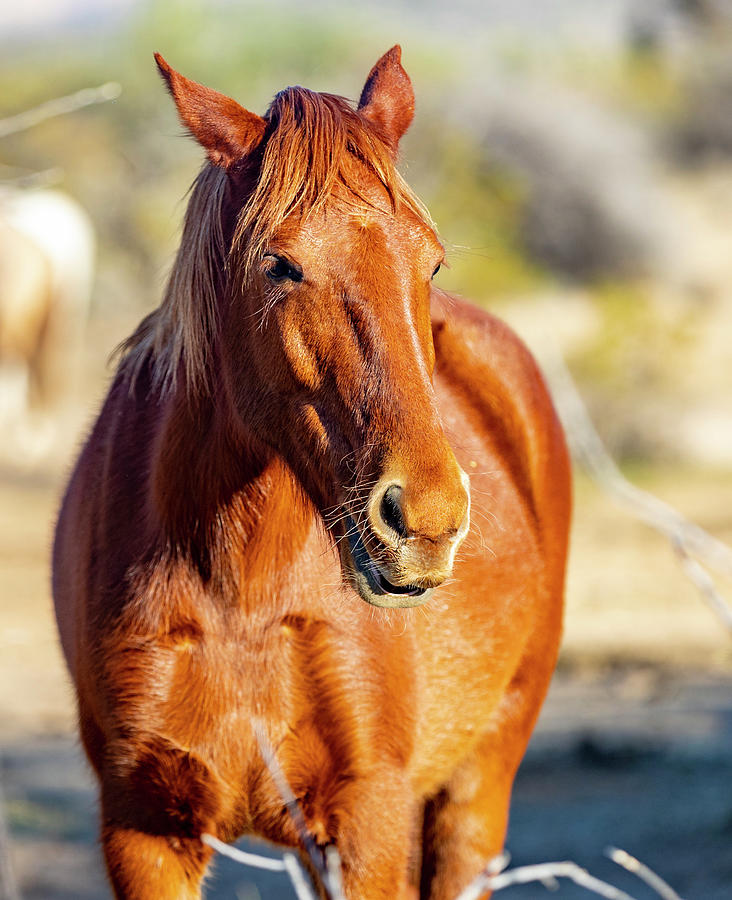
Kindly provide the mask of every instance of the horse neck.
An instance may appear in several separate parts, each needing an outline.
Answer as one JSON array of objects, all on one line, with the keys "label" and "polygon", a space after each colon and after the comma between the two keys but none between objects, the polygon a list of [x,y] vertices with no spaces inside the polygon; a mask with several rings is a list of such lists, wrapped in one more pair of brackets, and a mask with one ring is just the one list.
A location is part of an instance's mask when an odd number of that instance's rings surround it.
[{"label": "horse neck", "polygon": [[155,444],[152,475],[160,528],[168,545],[184,549],[209,576],[218,568],[239,568],[247,579],[254,578],[265,559],[271,569],[287,570],[316,523],[315,509],[284,460],[234,420],[229,405],[220,399],[227,391],[215,389],[191,398],[182,385],[174,391],[167,404],[159,437]]}]

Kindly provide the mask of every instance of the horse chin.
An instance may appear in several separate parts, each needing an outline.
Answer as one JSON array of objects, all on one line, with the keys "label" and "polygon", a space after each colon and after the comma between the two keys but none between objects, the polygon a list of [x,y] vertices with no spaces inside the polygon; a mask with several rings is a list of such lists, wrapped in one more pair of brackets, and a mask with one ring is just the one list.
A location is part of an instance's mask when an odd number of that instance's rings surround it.
[{"label": "horse chin", "polygon": [[371,557],[363,543],[357,525],[349,515],[346,521],[346,531],[344,537],[339,543],[342,564],[348,581],[361,598],[371,605],[382,608],[407,608],[420,606],[429,601],[434,593],[434,588],[422,588],[417,585],[398,586],[390,583],[380,568]]}]

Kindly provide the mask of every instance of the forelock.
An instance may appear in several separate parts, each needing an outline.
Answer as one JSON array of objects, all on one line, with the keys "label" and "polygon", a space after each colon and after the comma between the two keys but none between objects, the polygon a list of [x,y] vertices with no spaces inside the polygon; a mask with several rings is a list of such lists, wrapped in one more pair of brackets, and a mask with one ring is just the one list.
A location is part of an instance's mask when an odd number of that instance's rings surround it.
[{"label": "forelock", "polygon": [[429,215],[396,171],[390,149],[383,143],[374,129],[345,98],[327,93],[319,93],[300,87],[289,87],[277,94],[265,115],[268,123],[261,163],[253,192],[242,209],[235,232],[231,258],[242,275],[249,271],[253,262],[260,257],[275,233],[290,216],[297,215],[303,218],[326,203],[337,185],[342,185],[354,196],[367,203],[354,180],[354,160],[360,161],[376,178],[383,187],[393,209],[405,202],[422,218],[429,222]]}]

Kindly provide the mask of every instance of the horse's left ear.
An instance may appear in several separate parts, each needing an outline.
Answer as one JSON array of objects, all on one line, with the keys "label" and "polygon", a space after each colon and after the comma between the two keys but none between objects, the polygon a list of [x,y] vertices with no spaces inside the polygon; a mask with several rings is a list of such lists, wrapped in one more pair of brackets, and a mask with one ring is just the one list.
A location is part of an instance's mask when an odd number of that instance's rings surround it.
[{"label": "horse's left ear", "polygon": [[399,142],[411,123],[414,115],[414,94],[411,81],[401,64],[401,47],[396,45],[384,54],[373,67],[367,79],[360,98],[358,109],[378,130],[385,141],[396,155]]},{"label": "horse's left ear", "polygon": [[214,164],[227,168],[247,155],[261,142],[267,124],[261,117],[246,110],[231,98],[186,78],[171,67],[160,54],[156,52],[155,60],[172,96],[183,124],[203,147]]}]

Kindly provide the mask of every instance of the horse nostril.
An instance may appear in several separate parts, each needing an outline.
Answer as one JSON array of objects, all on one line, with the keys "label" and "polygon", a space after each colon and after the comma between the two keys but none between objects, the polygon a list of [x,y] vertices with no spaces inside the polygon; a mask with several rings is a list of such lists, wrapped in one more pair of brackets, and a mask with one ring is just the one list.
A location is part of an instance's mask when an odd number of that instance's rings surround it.
[{"label": "horse nostril", "polygon": [[402,493],[402,489],[399,485],[393,484],[384,493],[381,501],[380,510],[381,517],[384,522],[388,526],[401,537],[407,537],[407,531],[399,501]]}]

